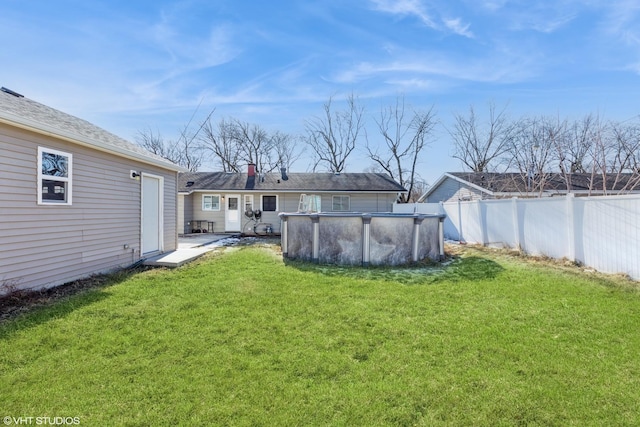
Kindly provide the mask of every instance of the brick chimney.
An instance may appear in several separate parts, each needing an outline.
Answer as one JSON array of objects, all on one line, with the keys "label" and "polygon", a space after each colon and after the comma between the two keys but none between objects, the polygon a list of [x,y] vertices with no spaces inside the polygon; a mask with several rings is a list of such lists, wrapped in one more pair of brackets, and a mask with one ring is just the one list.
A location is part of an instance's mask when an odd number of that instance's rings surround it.
[{"label": "brick chimney", "polygon": [[249,163],[248,166],[248,177],[252,177],[255,176],[256,171],[255,168],[255,164],[251,163]]}]

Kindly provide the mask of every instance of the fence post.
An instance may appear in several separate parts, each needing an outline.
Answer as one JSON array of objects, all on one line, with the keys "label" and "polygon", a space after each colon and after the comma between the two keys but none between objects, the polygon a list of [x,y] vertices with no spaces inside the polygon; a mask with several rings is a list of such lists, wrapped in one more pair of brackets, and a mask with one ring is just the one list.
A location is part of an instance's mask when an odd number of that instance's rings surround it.
[{"label": "fence post", "polygon": [[445,257],[444,242],[444,225],[445,217],[444,215],[439,218],[438,228],[439,244],[439,259],[440,261],[444,261]]},{"label": "fence post", "polygon": [[466,242],[463,233],[462,213],[461,202],[461,201],[458,197],[458,239],[460,243]]},{"label": "fence post", "polygon": [[481,240],[480,244],[484,246],[488,243],[488,239],[487,226],[485,219],[485,215],[483,211],[484,206],[482,199],[477,199],[476,201],[478,212],[478,217],[480,232],[480,240]]},{"label": "fence post", "polygon": [[319,214],[311,214],[310,218],[312,222],[312,262],[319,263]]},{"label": "fence post", "polygon": [[567,256],[571,262],[576,262],[576,245],[575,222],[575,202],[574,204],[575,197],[574,193],[567,193],[566,198],[566,208],[568,248],[568,252]]},{"label": "fence post", "polygon": [[280,214],[281,220],[281,249],[283,254],[283,258],[288,258],[288,216],[285,214]]},{"label": "fence post", "polygon": [[362,241],[362,251],[363,249],[362,258],[362,266],[368,266],[370,262],[370,226],[372,218],[370,214],[363,214],[362,217],[363,228]]},{"label": "fence post", "polygon": [[520,232],[520,228],[518,212],[518,198],[513,196],[512,201],[512,213],[514,233],[514,246],[519,250],[521,250]]},{"label": "fence post", "polygon": [[412,245],[412,262],[418,262],[420,235],[420,226],[424,219],[424,217],[414,216],[414,221]]}]

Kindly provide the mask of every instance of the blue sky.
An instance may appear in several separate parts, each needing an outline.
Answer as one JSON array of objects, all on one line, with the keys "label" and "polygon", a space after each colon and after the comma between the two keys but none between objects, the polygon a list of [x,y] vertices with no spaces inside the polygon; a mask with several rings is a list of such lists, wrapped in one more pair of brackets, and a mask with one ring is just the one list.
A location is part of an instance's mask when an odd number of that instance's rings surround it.
[{"label": "blue sky", "polygon": [[[214,120],[231,117],[258,124],[268,130],[304,134],[304,121],[322,114],[322,104],[333,95],[336,108],[349,93],[355,93],[367,109],[369,141],[377,139],[373,119],[383,106],[392,105],[400,93],[414,109],[435,108],[440,124],[419,165],[422,177],[432,182],[445,171],[461,170],[459,162],[449,157],[452,151],[446,129],[454,112],[465,112],[472,104],[479,113],[486,112],[489,101],[507,109],[511,116],[544,115],[576,118],[592,112],[613,120],[627,120],[640,114],[640,2],[633,0],[514,0],[396,0],[250,1],[236,0],[144,1],[0,0],[0,84],[35,100],[90,121],[133,142],[138,131],[151,128],[171,140],[193,116],[196,122],[215,107]],[[358,172],[370,165],[360,150],[348,161],[348,171]],[[309,164],[304,158],[293,166],[293,171],[305,171]]]}]

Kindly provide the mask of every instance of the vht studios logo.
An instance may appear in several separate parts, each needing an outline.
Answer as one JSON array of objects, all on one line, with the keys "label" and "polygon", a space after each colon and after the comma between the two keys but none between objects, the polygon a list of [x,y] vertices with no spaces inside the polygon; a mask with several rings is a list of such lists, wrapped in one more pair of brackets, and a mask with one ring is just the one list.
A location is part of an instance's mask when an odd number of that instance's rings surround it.
[{"label": "vht studios logo", "polygon": [[4,425],[80,425],[80,417],[27,417],[23,416],[19,417],[5,416],[3,420]]}]

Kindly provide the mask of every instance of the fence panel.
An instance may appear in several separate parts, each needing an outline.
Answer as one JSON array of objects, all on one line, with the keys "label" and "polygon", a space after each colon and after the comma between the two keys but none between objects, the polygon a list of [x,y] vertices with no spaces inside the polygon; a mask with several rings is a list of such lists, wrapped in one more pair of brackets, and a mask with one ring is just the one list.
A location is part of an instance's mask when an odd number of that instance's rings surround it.
[{"label": "fence panel", "polygon": [[513,209],[514,205],[511,199],[495,200],[494,203],[481,203],[484,207],[484,213],[483,217],[486,225],[486,232],[484,244],[504,246],[506,241],[508,246],[516,246],[515,227],[515,221],[517,218],[514,214]]},{"label": "fence panel", "polygon": [[518,201],[520,222],[522,231],[520,245],[523,251],[532,255],[547,256],[554,258],[569,257],[568,238],[567,203],[564,198],[553,198],[551,199],[526,199]]},{"label": "fence panel", "polygon": [[392,211],[395,213],[416,213],[435,214],[439,214],[443,213],[442,207],[440,203],[394,203]]},{"label": "fence panel", "polygon": [[640,196],[605,196],[577,198],[570,195],[564,198],[490,200],[449,202],[438,205],[432,204],[416,204],[411,211],[429,212],[439,205],[447,217],[444,224],[445,239],[462,240],[467,242],[520,248],[527,253],[534,255],[543,255],[555,258],[565,258],[578,261],[601,272],[626,274],[635,279],[640,279]]},{"label": "fence panel", "polygon": [[626,274],[636,279],[640,279],[640,234],[639,230],[640,198],[617,198],[609,197],[597,198],[593,197],[583,201],[576,198],[576,210],[581,211],[582,221],[580,233],[576,233],[576,258],[584,264],[604,272]]}]

